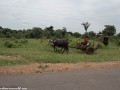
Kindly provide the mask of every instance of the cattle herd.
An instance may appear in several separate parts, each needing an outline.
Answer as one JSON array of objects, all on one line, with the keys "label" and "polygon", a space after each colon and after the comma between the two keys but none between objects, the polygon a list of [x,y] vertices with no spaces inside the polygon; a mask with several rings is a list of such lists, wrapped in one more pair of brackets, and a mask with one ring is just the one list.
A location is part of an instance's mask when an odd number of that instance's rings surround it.
[{"label": "cattle herd", "polygon": [[[48,41],[48,45],[51,45],[53,47],[55,52],[58,52],[63,54],[65,51],[68,55],[69,48],[68,44],[68,40],[66,39],[49,39]],[[93,45],[87,45],[81,44],[84,42],[80,43],[79,42],[75,44],[77,45],[73,48],[80,49],[81,49],[81,50],[86,52],[88,54],[93,54],[95,50],[96,51],[100,46],[99,44],[94,45],[94,42]],[[97,38],[102,41],[102,42],[106,47],[108,44],[108,38],[109,37],[103,36]]]}]

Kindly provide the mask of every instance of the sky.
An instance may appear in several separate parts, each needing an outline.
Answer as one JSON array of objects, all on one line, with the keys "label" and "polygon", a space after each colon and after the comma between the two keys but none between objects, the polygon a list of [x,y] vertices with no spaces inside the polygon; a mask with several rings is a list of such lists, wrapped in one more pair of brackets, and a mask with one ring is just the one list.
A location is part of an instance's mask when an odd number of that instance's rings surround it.
[{"label": "sky", "polygon": [[67,31],[69,31],[83,33],[85,32],[84,27],[80,24],[84,22],[88,22],[90,23],[90,27],[88,28],[88,32],[91,31],[93,31],[97,33],[105,28],[104,25],[113,25],[116,27],[117,33],[120,33],[120,17],[119,19],[120,13],[120,0],[0,0],[0,26],[2,26],[4,28],[8,28],[20,30],[18,29],[29,29],[35,27],[40,27],[44,29],[46,27],[53,26],[55,30],[56,29],[61,29],[64,27],[66,27]]}]

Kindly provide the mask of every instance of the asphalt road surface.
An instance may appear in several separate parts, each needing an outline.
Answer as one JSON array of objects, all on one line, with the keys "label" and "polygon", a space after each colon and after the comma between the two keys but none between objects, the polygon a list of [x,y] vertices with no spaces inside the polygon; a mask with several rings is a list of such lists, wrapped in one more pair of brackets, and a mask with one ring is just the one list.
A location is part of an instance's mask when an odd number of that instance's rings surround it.
[{"label": "asphalt road surface", "polygon": [[[92,69],[86,70],[69,71],[63,72],[57,72],[39,73],[30,74],[14,75],[5,75],[7,76],[0,75],[0,88],[11,88],[10,90],[14,90],[16,89],[14,88],[20,88],[16,90],[22,90],[21,88],[23,88],[23,90],[115,90],[120,90],[120,68],[101,68],[103,69],[98,69],[90,70]],[[4,89],[6,90],[8,89]],[[26,88],[28,89],[25,89]]]}]

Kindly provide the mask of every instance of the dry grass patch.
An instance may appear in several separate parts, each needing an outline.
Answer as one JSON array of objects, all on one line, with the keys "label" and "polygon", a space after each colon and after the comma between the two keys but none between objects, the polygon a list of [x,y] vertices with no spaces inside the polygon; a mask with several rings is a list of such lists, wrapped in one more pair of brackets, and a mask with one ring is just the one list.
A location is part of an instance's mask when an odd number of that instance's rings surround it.
[{"label": "dry grass patch", "polygon": [[[30,73],[35,73],[50,72],[60,72],[67,71],[78,70],[91,69],[106,68],[116,67],[120,67],[120,61],[114,61],[110,62],[89,62],[85,63],[87,62],[73,63],[58,63],[54,64],[50,63],[39,63],[41,64],[37,63],[25,65],[10,66],[6,66],[0,67],[0,74],[4,75],[9,74],[15,74]],[[45,67],[46,65],[48,67]],[[45,68],[43,69],[44,66]]]},{"label": "dry grass patch", "polygon": [[0,60],[23,60],[25,59],[21,56],[16,56],[18,55],[14,56],[8,56],[0,55]]}]

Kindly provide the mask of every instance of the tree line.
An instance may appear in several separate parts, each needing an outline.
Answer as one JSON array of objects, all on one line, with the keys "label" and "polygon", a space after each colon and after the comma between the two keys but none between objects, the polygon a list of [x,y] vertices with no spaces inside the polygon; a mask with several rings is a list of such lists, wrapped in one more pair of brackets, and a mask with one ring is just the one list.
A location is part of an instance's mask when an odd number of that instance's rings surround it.
[{"label": "tree line", "polygon": [[30,38],[34,38],[39,39],[44,37],[47,38],[65,38],[69,35],[76,37],[80,37],[82,35],[80,33],[76,32],[75,33],[71,32],[67,32],[67,30],[64,26],[62,29],[57,29],[55,30],[53,26],[47,27],[46,27],[43,29],[39,27],[34,27],[31,29],[16,30],[13,30],[9,28],[4,28],[0,26],[0,38],[15,38],[20,39],[21,38],[25,38],[29,39]]},{"label": "tree line", "polygon": [[[57,29],[55,30],[53,26],[46,27],[43,29],[39,27],[34,27],[31,29],[15,30],[13,30],[9,28],[2,28],[4,27],[0,26],[0,38],[18,38],[16,39],[24,38],[28,39],[33,38],[40,39],[44,37],[47,38],[67,38],[68,36],[72,36],[76,38],[78,38],[86,34],[87,33],[88,36],[89,34],[89,37],[93,37],[97,35],[98,34],[103,34],[109,36],[114,36],[116,33],[116,29],[114,25],[105,25],[105,26],[104,30],[103,30],[98,33],[93,32],[95,31],[91,31],[87,32],[87,30],[90,25],[88,22],[86,23],[81,24],[84,26],[86,32],[84,34],[80,34],[79,32],[74,32],[74,33],[70,31],[66,31],[68,30],[64,27],[61,29]],[[119,34],[116,35],[120,36],[120,32]]]}]

